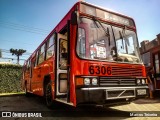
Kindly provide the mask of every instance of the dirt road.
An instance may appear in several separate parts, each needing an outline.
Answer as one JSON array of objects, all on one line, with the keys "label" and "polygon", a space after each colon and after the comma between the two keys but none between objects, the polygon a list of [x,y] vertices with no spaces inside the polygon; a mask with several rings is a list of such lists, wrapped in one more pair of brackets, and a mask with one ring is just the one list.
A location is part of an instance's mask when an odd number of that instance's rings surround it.
[{"label": "dirt road", "polygon": [[[133,117],[134,113],[133,111],[138,111],[139,115],[150,112],[149,113],[149,114],[153,113],[159,115],[160,115],[160,112],[156,112],[160,110],[160,100],[158,99],[153,100],[145,99],[147,100],[141,99],[126,105],[122,105],[111,107],[107,107],[95,106],[97,107],[91,106],[84,106],[80,108],[76,108],[72,107],[62,104],[58,104],[59,106],[58,108],[48,109],[45,105],[45,104],[44,100],[40,97],[36,96],[26,97],[24,95],[16,96],[18,95],[14,96],[8,96],[0,97],[0,117],[2,114],[2,112],[11,112],[12,115],[12,119],[17,120],[21,119],[19,120],[38,119],[36,118],[31,118],[36,116],[36,113],[38,117],[42,116],[42,118],[37,118],[40,119],[45,119],[43,120],[49,119],[53,119],[60,120],[64,119],[73,120],[77,119],[80,120],[86,120],[84,119],[91,120],[104,120],[108,119],[112,120],[127,119],[135,119],[139,118],[140,119],[145,119],[140,116],[138,117]],[[31,114],[34,113],[35,116],[27,116]],[[153,118],[158,120],[160,118],[155,117],[151,117]],[[145,117],[146,120],[149,117]],[[9,119],[8,117],[4,119]]]}]

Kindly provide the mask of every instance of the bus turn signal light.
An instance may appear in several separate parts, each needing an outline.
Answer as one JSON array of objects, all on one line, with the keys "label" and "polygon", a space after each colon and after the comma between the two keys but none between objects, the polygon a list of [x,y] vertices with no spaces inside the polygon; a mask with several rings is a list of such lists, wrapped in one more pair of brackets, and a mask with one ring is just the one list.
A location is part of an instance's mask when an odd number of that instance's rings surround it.
[{"label": "bus turn signal light", "polygon": [[84,85],[84,81],[83,78],[77,78],[76,81],[76,85]]}]

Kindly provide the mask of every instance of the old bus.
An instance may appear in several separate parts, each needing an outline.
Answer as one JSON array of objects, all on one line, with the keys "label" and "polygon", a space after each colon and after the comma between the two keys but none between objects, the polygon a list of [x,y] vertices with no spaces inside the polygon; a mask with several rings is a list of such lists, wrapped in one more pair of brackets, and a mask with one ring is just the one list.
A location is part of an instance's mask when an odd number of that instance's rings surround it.
[{"label": "old bus", "polygon": [[115,103],[132,100],[140,97],[144,97],[148,96],[148,88],[146,82],[146,77],[145,68],[140,58],[138,41],[136,31],[136,27],[133,19],[124,15],[101,8],[85,2],[77,2],[39,46],[24,64],[23,71],[23,87],[26,93],[26,94],[31,93],[45,97],[47,106],[51,106],[56,101],[62,102],[74,106],[87,103],[88,104],[104,104]]}]

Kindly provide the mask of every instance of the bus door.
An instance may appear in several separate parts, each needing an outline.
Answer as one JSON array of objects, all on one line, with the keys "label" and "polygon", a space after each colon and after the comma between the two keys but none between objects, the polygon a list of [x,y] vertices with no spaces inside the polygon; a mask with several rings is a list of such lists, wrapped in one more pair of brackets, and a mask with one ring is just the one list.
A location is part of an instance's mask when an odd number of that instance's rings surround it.
[{"label": "bus door", "polygon": [[153,58],[155,59],[153,59],[155,71],[155,86],[156,90],[160,90],[160,51],[159,53],[153,54]]},{"label": "bus door", "polygon": [[57,71],[56,78],[56,97],[59,98],[65,98],[65,102],[67,99],[66,100],[67,96],[67,63],[68,49],[67,36],[66,36],[62,34],[57,34],[57,45],[56,49],[57,53],[56,59],[57,57],[56,73]]}]

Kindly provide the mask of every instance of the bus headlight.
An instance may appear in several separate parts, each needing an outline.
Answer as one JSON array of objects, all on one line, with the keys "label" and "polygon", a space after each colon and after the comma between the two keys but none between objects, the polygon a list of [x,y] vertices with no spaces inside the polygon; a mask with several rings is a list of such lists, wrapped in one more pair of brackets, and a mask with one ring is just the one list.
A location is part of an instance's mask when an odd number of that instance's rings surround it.
[{"label": "bus headlight", "polygon": [[145,79],[142,79],[142,84],[145,84]]},{"label": "bus headlight", "polygon": [[97,78],[93,78],[92,81],[92,85],[97,85],[98,81]]},{"label": "bus headlight", "polygon": [[84,81],[84,85],[90,85],[90,79],[89,78],[85,78]]},{"label": "bus headlight", "polygon": [[141,82],[141,80],[139,79],[137,79],[137,84],[140,84]]}]

